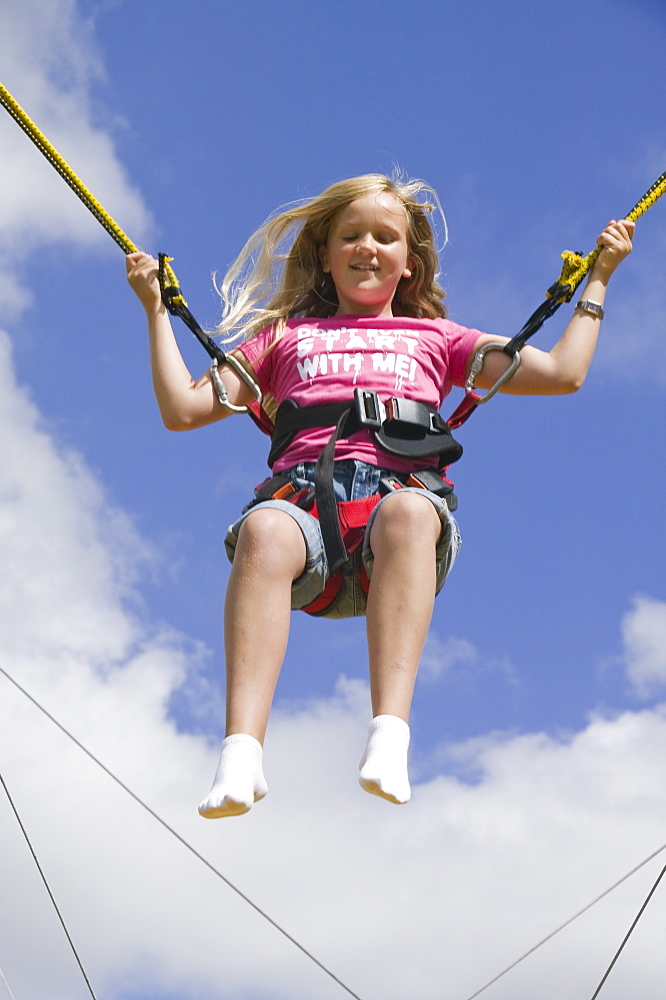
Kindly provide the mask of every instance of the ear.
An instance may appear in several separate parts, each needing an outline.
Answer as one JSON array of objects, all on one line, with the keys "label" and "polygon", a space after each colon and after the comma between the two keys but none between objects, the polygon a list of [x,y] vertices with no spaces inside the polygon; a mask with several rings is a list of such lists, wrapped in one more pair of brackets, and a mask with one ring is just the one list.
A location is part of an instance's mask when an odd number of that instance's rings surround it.
[{"label": "ear", "polygon": [[407,260],[407,265],[403,271],[402,276],[407,279],[411,278],[413,271],[416,266],[417,262],[416,258],[410,255]]},{"label": "ear", "polygon": [[321,245],[318,249],[318,254],[322,267],[323,273],[330,273],[330,267],[327,249],[326,245]]}]

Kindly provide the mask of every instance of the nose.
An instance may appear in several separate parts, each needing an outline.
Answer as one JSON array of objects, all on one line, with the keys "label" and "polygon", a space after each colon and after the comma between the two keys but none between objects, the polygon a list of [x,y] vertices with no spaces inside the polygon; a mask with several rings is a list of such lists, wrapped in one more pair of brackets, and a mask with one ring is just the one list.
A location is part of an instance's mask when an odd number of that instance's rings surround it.
[{"label": "nose", "polygon": [[375,242],[371,233],[367,233],[360,237],[356,244],[357,250],[371,254],[375,252]]}]

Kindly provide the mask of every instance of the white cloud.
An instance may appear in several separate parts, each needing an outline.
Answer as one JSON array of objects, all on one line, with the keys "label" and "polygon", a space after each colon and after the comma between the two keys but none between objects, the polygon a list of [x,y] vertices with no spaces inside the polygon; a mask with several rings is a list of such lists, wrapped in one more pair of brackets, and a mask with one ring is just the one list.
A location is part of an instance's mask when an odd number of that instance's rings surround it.
[{"label": "white cloud", "polygon": [[510,663],[503,658],[482,656],[477,648],[468,640],[448,635],[446,639],[440,638],[435,629],[431,628],[427,637],[419,668],[419,682],[435,681],[445,676],[470,677],[499,672],[508,683],[515,683],[515,673]]},{"label": "white cloud", "polygon": [[418,677],[422,680],[435,679],[457,667],[468,668],[477,668],[480,660],[478,651],[469,641],[451,636],[444,640],[439,637],[433,628],[428,635],[421,660]]},{"label": "white cloud", "polygon": [[636,693],[644,699],[662,691],[666,683],[666,602],[645,596],[638,596],[634,600],[632,609],[625,615],[622,624],[622,634],[624,646],[624,658],[628,676]]}]

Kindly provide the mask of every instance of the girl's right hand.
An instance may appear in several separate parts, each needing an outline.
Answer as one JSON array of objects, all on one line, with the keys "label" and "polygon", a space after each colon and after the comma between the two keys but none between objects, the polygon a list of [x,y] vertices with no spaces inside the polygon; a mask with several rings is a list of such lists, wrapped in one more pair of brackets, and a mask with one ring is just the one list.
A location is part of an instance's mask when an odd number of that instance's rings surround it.
[{"label": "girl's right hand", "polygon": [[635,229],[635,222],[626,219],[622,220],[612,220],[597,239],[597,244],[602,250],[593,266],[590,278],[596,277],[606,283],[617,267],[632,250],[632,240]]},{"label": "girl's right hand", "polygon": [[161,307],[161,292],[159,284],[158,262],[148,254],[142,251],[137,251],[126,256],[127,280],[142,304],[149,317],[159,311]]}]

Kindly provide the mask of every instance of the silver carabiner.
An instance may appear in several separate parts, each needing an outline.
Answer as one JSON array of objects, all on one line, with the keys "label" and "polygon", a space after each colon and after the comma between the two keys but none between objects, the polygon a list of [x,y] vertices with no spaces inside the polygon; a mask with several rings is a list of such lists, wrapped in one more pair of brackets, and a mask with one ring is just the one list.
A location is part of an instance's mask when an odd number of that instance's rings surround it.
[{"label": "silver carabiner", "polygon": [[[211,379],[218,399],[221,405],[235,413],[248,413],[248,406],[238,406],[229,402],[228,393],[218,370],[218,358],[213,358],[210,368]],[[229,365],[253,392],[259,404],[263,403],[263,395],[258,385],[236,358],[232,355],[226,355],[225,363]]]},{"label": "silver carabiner", "polygon": [[[465,384],[465,391],[470,394],[474,389],[474,383],[476,378],[482,370],[486,354],[491,351],[498,350],[504,351],[505,344],[493,342],[483,345],[477,352],[473,360],[469,375]],[[491,399],[514,374],[520,366],[521,360],[520,353],[517,349],[511,358],[510,365],[493,386],[482,396],[475,399],[478,405],[485,403]]]}]

